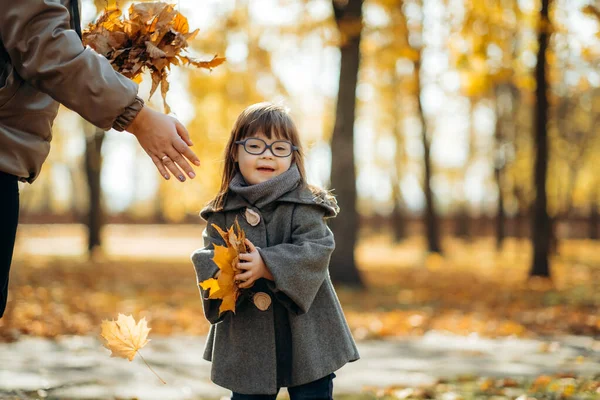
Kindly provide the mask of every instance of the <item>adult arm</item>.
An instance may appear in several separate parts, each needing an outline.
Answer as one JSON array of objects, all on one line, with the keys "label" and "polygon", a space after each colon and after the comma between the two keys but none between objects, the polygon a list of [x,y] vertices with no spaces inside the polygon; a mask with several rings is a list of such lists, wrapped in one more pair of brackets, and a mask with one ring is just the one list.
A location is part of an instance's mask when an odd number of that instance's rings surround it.
[{"label": "adult arm", "polygon": [[[137,96],[138,85],[115,71],[107,59],[88,48],[84,48],[76,32],[71,29],[69,11],[57,0],[0,0],[0,41],[17,73],[28,83],[79,114],[89,122],[103,129],[128,130],[136,136],[140,144],[152,159],[160,173],[167,179],[169,175],[165,167],[181,180],[185,180],[175,163],[193,178],[193,170],[184,157],[199,166],[199,161],[195,154],[187,147],[192,145],[186,130],[176,119],[147,109]],[[166,155],[169,159],[161,160]]]}]

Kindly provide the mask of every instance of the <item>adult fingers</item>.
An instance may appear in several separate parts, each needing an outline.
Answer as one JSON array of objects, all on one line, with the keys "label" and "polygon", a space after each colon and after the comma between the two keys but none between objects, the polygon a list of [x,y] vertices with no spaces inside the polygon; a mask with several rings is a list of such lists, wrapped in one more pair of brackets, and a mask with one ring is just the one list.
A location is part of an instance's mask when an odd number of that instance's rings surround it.
[{"label": "adult fingers", "polygon": [[184,175],[179,169],[170,155],[163,155],[160,160],[165,167],[178,179],[182,182],[186,180]]},{"label": "adult fingers", "polygon": [[169,155],[169,156],[179,167],[180,168],[185,171],[189,177],[193,179],[196,176],[193,170],[193,169],[187,161],[176,148],[173,147],[167,154]]},{"label": "adult fingers", "polygon": [[201,165],[200,164],[200,160],[199,159],[193,151],[181,140],[177,139],[177,140],[173,142],[173,147],[181,154],[186,158],[197,166]]},{"label": "adult fingers", "polygon": [[175,124],[178,135],[181,137],[188,146],[193,146],[189,133],[183,124],[177,120],[175,120]]},{"label": "adult fingers", "polygon": [[164,179],[168,180],[170,179],[170,175],[163,163],[159,158],[153,155],[150,155],[151,158],[159,172],[163,177]]}]

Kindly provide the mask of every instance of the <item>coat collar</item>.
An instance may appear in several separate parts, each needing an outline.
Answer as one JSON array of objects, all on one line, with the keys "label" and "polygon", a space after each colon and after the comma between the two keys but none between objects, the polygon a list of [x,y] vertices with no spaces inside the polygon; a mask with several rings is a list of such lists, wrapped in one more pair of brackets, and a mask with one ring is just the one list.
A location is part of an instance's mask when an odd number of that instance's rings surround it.
[{"label": "coat collar", "polygon": [[229,184],[229,191],[236,194],[244,199],[249,204],[259,209],[273,202],[287,193],[298,187],[303,181],[296,164],[292,164],[288,170],[275,177],[264,182],[252,185],[247,184],[242,174],[238,171]]},{"label": "coat collar", "polygon": [[[339,207],[335,198],[330,192],[313,186],[309,186],[301,183],[278,197],[271,200],[270,203],[290,203],[312,205],[322,208],[325,212],[325,218],[331,218],[337,216],[339,211]],[[233,211],[250,207],[257,207],[251,203],[245,198],[236,192],[229,190],[224,207],[217,211],[210,203],[201,211],[200,215],[203,219],[207,220],[210,214],[217,212],[222,212]]]}]

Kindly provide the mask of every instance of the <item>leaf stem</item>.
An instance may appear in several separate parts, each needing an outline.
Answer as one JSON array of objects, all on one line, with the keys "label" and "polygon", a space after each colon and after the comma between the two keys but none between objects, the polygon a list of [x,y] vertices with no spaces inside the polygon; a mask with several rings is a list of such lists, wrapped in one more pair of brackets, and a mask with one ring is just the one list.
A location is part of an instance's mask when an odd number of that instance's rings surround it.
[{"label": "leaf stem", "polygon": [[141,358],[147,366],[157,377],[163,384],[166,384],[166,382],[161,378],[160,377],[152,368],[146,361],[139,351],[139,349],[137,352],[140,356]]}]

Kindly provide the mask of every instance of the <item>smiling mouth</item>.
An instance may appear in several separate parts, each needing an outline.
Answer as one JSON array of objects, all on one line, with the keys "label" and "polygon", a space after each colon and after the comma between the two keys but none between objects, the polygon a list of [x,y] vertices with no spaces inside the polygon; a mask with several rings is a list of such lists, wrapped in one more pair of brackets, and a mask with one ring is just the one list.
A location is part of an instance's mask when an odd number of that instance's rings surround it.
[{"label": "smiling mouth", "polygon": [[272,168],[265,167],[261,167],[256,169],[259,171],[264,172],[272,172],[275,170]]}]

